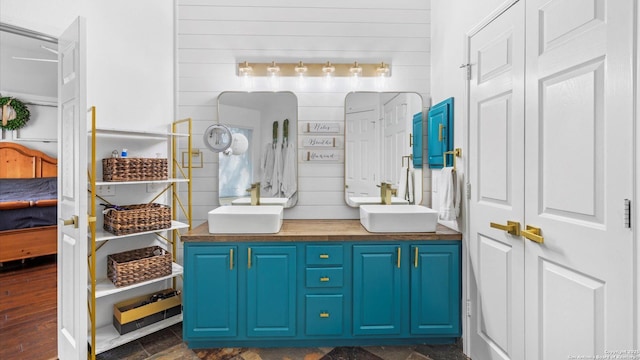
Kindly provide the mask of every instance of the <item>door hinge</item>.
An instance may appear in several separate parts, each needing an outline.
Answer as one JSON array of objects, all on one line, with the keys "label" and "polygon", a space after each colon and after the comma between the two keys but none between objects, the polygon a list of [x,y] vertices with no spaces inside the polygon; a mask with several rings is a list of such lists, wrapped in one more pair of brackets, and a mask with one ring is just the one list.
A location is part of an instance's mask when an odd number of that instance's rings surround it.
[{"label": "door hinge", "polygon": [[460,68],[465,68],[466,74],[466,78],[467,80],[471,80],[471,64],[467,64],[469,63],[460,65]]},{"label": "door hinge", "polygon": [[631,229],[631,200],[625,198],[624,203],[624,224],[625,228],[630,229]]},{"label": "door hinge", "polygon": [[469,201],[471,198],[471,185],[470,183],[466,183],[466,197]]},{"label": "door hinge", "polygon": [[467,299],[466,302],[466,311],[467,317],[471,317],[471,303],[470,299]]}]

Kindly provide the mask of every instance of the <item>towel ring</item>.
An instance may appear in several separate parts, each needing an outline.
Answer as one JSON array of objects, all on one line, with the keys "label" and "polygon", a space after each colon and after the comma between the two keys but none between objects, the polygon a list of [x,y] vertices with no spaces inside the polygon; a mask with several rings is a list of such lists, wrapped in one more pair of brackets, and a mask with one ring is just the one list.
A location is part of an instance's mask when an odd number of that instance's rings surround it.
[{"label": "towel ring", "polygon": [[447,167],[446,159],[446,155],[453,155],[453,170],[456,171],[456,158],[462,156],[462,149],[460,148],[455,148],[454,150],[445,152],[443,154],[443,168]]}]

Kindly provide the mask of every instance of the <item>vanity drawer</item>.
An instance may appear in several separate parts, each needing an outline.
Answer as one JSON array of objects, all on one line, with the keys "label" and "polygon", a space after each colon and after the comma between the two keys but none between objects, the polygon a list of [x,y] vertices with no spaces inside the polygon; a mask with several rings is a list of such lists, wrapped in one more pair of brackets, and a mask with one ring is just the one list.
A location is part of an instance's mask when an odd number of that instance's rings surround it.
[{"label": "vanity drawer", "polygon": [[325,268],[306,268],[306,287],[311,288],[318,288],[343,287],[343,267],[327,267]]},{"label": "vanity drawer", "polygon": [[339,245],[310,245],[306,247],[306,265],[343,265],[343,246]]},{"label": "vanity drawer", "polygon": [[341,335],[343,332],[343,294],[332,294],[330,295],[306,295],[305,299],[306,303],[305,315],[306,321],[306,335]]}]

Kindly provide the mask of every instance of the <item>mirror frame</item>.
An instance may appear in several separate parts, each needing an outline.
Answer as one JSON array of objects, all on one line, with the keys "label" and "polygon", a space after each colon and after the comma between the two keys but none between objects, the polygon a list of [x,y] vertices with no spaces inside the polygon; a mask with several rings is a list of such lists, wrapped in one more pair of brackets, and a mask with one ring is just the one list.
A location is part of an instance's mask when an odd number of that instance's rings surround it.
[{"label": "mirror frame", "polygon": [[[343,189],[344,195],[344,200],[347,206],[357,208],[361,205],[348,200],[347,185],[347,170],[348,162],[347,145],[349,138],[347,120],[347,116],[349,113],[348,101],[351,94],[374,94],[379,96],[385,94],[406,94],[417,95],[420,102],[420,111],[422,114],[422,132],[421,137],[424,137],[425,121],[425,115],[426,115],[423,96],[417,92],[411,91],[386,91],[382,92],[368,91],[352,91],[345,96],[344,105],[344,185]],[[413,204],[424,204],[424,172],[425,168],[424,164],[425,152],[425,147],[424,143],[421,147],[423,160],[422,163],[420,183],[420,201]],[[382,199],[378,202],[367,202],[371,204],[381,203]],[[402,201],[397,204],[409,204],[403,201]],[[418,193],[414,191],[414,197]],[[380,144],[380,150],[383,144]],[[378,183],[376,186],[380,187]]]},{"label": "mirror frame", "polygon": [[[223,91],[218,96],[216,100],[217,124],[225,125],[233,130],[234,124],[229,122],[222,118],[220,108],[221,98],[224,105],[224,95],[251,95],[255,96],[264,95],[268,95],[291,94],[296,105],[291,109],[296,119],[289,118],[289,138],[293,137],[293,140],[289,142],[294,148],[296,192],[289,197],[284,205],[285,209],[293,207],[297,204],[299,190],[298,171],[299,167],[298,144],[298,119],[299,115],[298,108],[298,99],[295,93],[291,91]],[[222,183],[221,168],[219,159],[218,166],[218,201],[221,206],[232,205],[233,200],[250,198],[249,195],[241,197],[225,198],[220,197],[220,191]],[[283,119],[278,119],[278,144],[281,144],[283,132]],[[260,169],[261,155],[253,166],[254,169]],[[261,140],[260,147],[256,152],[260,155],[263,151],[265,145]],[[254,177],[249,183],[253,183],[257,181],[254,172]],[[223,153],[219,153],[218,158],[225,156]],[[263,202],[263,205],[268,205],[268,202]],[[261,198],[266,198],[263,193]],[[272,132],[270,127],[269,132]]]}]

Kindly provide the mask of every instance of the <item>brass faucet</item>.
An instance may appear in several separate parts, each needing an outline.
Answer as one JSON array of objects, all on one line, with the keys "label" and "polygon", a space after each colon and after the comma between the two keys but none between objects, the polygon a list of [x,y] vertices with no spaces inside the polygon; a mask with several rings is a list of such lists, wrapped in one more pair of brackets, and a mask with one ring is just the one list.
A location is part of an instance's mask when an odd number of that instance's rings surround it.
[{"label": "brass faucet", "polygon": [[247,192],[250,192],[251,196],[251,205],[253,206],[260,205],[260,182],[256,182],[258,183],[253,183],[249,189],[246,189]]},{"label": "brass faucet", "polygon": [[393,196],[397,196],[397,189],[393,189],[391,184],[389,183],[383,182],[379,185],[380,189],[381,204],[389,205],[392,203],[391,198]]},{"label": "brass faucet", "polygon": [[386,205],[390,205],[392,202],[391,198],[393,197],[391,196],[397,196],[397,189],[395,189],[391,188],[391,184],[388,184],[387,189],[386,187],[385,195],[383,201],[384,204]]}]

